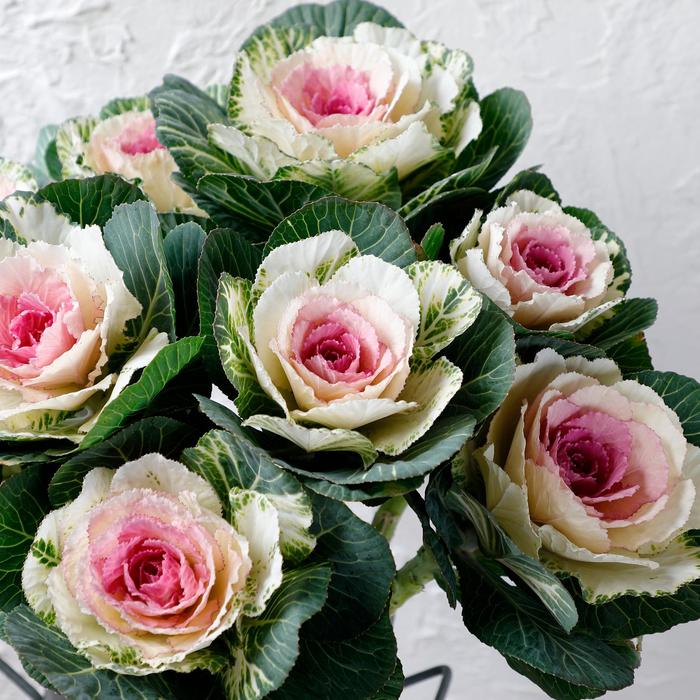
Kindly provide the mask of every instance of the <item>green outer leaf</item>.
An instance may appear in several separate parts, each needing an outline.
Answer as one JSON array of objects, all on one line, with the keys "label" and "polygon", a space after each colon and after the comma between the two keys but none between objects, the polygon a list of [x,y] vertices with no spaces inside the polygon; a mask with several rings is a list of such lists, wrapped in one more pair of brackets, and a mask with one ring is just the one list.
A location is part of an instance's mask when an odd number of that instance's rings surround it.
[{"label": "green outer leaf", "polygon": [[694,445],[700,447],[700,384],[694,379],[672,372],[662,372],[650,370],[645,370],[630,377],[653,389],[677,415],[683,427],[684,434],[687,440]]},{"label": "green outer leaf", "polygon": [[202,437],[194,448],[184,449],[181,459],[186,466],[209,482],[217,492],[226,510],[229,511],[229,492],[234,488],[256,491],[268,497],[279,514],[282,537],[281,546],[285,559],[297,562],[305,559],[314,547],[314,539],[307,533],[311,517],[311,503],[299,481],[273,460],[267,452],[241,436],[218,430],[209,432]]},{"label": "green outer leaf", "polygon": [[398,700],[404,690],[405,678],[402,665],[399,659],[397,659],[395,669],[385,684],[376,694],[372,696],[371,700]]},{"label": "green outer leaf", "polygon": [[582,627],[591,631],[595,636],[608,640],[618,640],[663,632],[676,625],[700,619],[700,581],[695,581],[680,588],[675,594],[662,596],[640,595],[621,596],[609,602],[594,605],[586,604],[580,597],[580,586],[571,579],[568,585],[577,596]]},{"label": "green outer leaf", "polygon": [[227,697],[237,700],[256,700],[278,688],[282,685],[291,671],[299,655],[299,632],[301,625],[319,611],[325,603],[332,570],[326,565],[320,564],[286,572],[282,584],[269,600],[263,614],[255,618],[243,618],[237,629],[237,635],[232,642],[233,662],[223,673],[223,682]]},{"label": "green outer leaf", "polygon": [[106,439],[123,427],[129,418],[146,409],[175,377],[199,357],[203,338],[197,337],[184,338],[164,347],[144,370],[139,380],[129,386],[113,401],[107,405],[92,428],[87,434],[81,444],[81,449],[87,449]]},{"label": "green outer leaf", "polygon": [[453,491],[449,497],[457,512],[466,517],[474,527],[479,543],[481,551],[488,557],[495,560],[515,574],[535,593],[558,624],[568,633],[572,630],[579,619],[575,603],[572,597],[557,577],[537,561],[523,554],[501,528],[488,510],[472,496],[465,492]]},{"label": "green outer leaf", "polygon": [[[43,676],[57,692],[63,696],[80,700],[95,698],[102,700],[159,700],[191,697],[192,688],[187,689],[182,682],[182,675],[170,673],[134,677],[91,668],[90,662],[72,647],[65,636],[57,628],[47,626],[28,608],[22,604],[8,614],[5,624],[5,634],[23,662]],[[203,695],[201,685],[198,697]]]},{"label": "green outer leaf", "polygon": [[382,8],[362,0],[336,0],[325,5],[312,3],[297,5],[285,11],[257,29],[247,38],[242,47],[244,51],[255,37],[261,34],[269,26],[278,28],[291,27],[301,25],[317,29],[320,36],[350,36],[357,25],[362,22],[370,22],[389,27],[403,27],[401,23],[387,11]]},{"label": "green outer leaf", "polygon": [[198,272],[199,260],[206,238],[205,231],[196,223],[190,222],[177,225],[168,232],[163,243],[165,257],[172,282],[175,302],[176,336],[181,337],[198,334],[199,321],[196,299],[192,291],[196,289]]},{"label": "green outer leaf", "polygon": [[135,319],[127,320],[125,334],[129,342],[130,349],[134,350],[140,345],[153,328],[166,333],[171,340],[175,340],[175,303],[172,282],[168,272],[159,220],[152,205],[145,201],[118,206],[104,228],[104,242],[118,266],[123,272],[125,285],[141,304],[141,313]]},{"label": "green outer leaf", "polygon": [[242,221],[254,231],[257,239],[264,242],[273,230],[284,218],[308,203],[330,194],[328,190],[318,186],[296,180],[276,180],[264,182],[245,175],[229,173],[206,175],[199,180],[197,187],[202,197],[207,197],[206,210],[220,227],[235,226]]},{"label": "green outer leaf", "polygon": [[123,204],[128,204],[148,199],[146,195],[135,185],[127,182],[114,174],[108,174],[82,179],[73,179],[52,183],[41,189],[34,196],[34,200],[51,202],[56,211],[65,215],[72,221],[83,228],[93,224],[103,228],[112,216],[116,207]]},{"label": "green outer leaf", "polygon": [[548,696],[557,700],[583,700],[592,698],[596,698],[604,694],[607,691],[599,689],[593,689],[568,683],[556,677],[545,673],[536,669],[529,665],[511,657],[505,657],[508,664],[512,669],[524,676],[540,687]]},{"label": "green outer leaf", "polygon": [[311,496],[315,519],[311,531],[318,538],[315,550],[309,560],[313,562],[329,562],[334,566],[326,606],[304,626],[304,637],[318,639],[330,644],[332,640],[347,639],[362,633],[380,620],[388,601],[392,582],[396,570],[388,542],[371,525],[359,519],[344,505],[336,501],[315,494]]},{"label": "green outer leaf", "polygon": [[423,500],[417,493],[411,493],[405,499],[420,521],[423,533],[423,546],[430,551],[440,570],[440,575],[436,577],[436,581],[446,593],[450,607],[455,609],[459,595],[459,583],[446,544],[431,526],[430,519]]},{"label": "green outer leaf", "polygon": [[443,225],[439,223],[435,223],[429,227],[420,242],[420,246],[427,260],[437,260],[446,235]]},{"label": "green outer leaf", "polygon": [[61,465],[51,480],[48,491],[53,506],[57,508],[75,499],[81,491],[84,476],[95,467],[103,467],[116,468],[143,455],[155,452],[177,459],[184,448],[194,442],[195,430],[181,422],[168,417],[157,416],[145,418],[132,424],[91,448],[83,450]]},{"label": "green outer leaf", "polygon": [[201,177],[209,173],[222,173],[239,172],[243,170],[237,159],[211,143],[208,136],[208,126],[212,123],[228,123],[226,110],[211,97],[191,83],[177,76],[167,75],[162,85],[152,91],[149,95],[157,124],[157,134],[159,141],[169,149],[179,168],[181,176],[178,180],[197,201],[196,184]]},{"label": "green outer leaf", "polygon": [[405,224],[396,212],[381,204],[368,202],[358,203],[338,197],[327,197],[304,206],[279,224],[272,233],[265,247],[264,255],[281,245],[310,237],[329,230],[341,230],[351,236],[361,253],[374,255],[400,267],[405,267],[416,260],[416,256],[411,238]]},{"label": "green outer leaf", "polygon": [[373,501],[407,494],[419,488],[425,480],[423,476],[389,482],[379,482],[367,484],[360,486],[347,486],[333,483],[320,479],[300,476],[301,480],[308,489],[320,495],[340,501],[361,502]]},{"label": "green outer leaf", "polygon": [[605,351],[598,347],[577,342],[543,333],[518,337],[516,341],[516,348],[518,355],[523,362],[531,362],[539,351],[545,348],[551,348],[564,357],[580,356],[589,359],[601,358],[606,356]]},{"label": "green outer leaf", "polygon": [[208,235],[200,256],[197,289],[200,323],[200,335],[204,337],[203,359],[214,382],[223,390],[228,386],[228,381],[223,371],[216,342],[213,333],[213,327],[220,274],[226,272],[236,277],[241,277],[252,280],[262,260],[261,251],[231,229],[216,229]]},{"label": "green outer leaf", "polygon": [[45,515],[50,509],[46,492],[45,468],[40,464],[28,468],[0,484],[0,549],[2,556],[0,563],[0,610],[9,611],[24,600],[21,585],[21,571],[39,525]]},{"label": "green outer leaf", "polygon": [[631,279],[631,269],[625,246],[621,239],[604,224],[594,212],[584,208],[565,206],[564,211],[582,221],[589,229],[594,239],[604,241],[613,251],[611,255],[614,272],[614,278],[612,286],[618,289],[624,294],[629,290]]},{"label": "green outer leaf", "polygon": [[530,104],[523,92],[509,88],[501,88],[482,99],[480,105],[481,116],[483,123],[482,132],[476,140],[467,145],[457,159],[457,167],[461,169],[482,160],[493,147],[498,147],[493,157],[486,172],[479,177],[478,186],[488,190],[501,179],[515,162],[527,143],[532,129],[532,120]]},{"label": "green outer leaf", "polygon": [[643,333],[641,333],[617,344],[606,351],[607,356],[617,364],[621,371],[624,377],[640,371],[654,369],[649,349]]},{"label": "green outer leaf", "polygon": [[396,642],[388,613],[384,613],[378,622],[358,636],[341,641],[310,638],[307,634],[308,624],[303,628],[300,657],[286,682],[280,689],[269,696],[269,700],[310,700],[309,690],[313,688],[313,700],[368,700],[380,692],[391,678],[395,682],[394,674],[396,669]]},{"label": "green outer leaf", "polygon": [[435,203],[444,200],[447,195],[454,192],[481,186],[481,180],[487,174],[497,148],[494,147],[485,153],[481,160],[438,181],[408,201],[398,211],[407,221],[421,215]]},{"label": "green outer leaf", "polygon": [[568,634],[555,625],[541,607],[526,592],[511,586],[497,577],[484,578],[466,565],[459,568],[462,591],[462,611],[466,626],[481,641],[495,648],[505,656],[515,658],[542,672],[553,675],[571,684],[594,688],[616,690],[630,685],[633,681],[635,664],[610,645],[587,634],[574,631]]},{"label": "green outer leaf", "polygon": [[255,414],[280,414],[280,408],[270,397],[262,387],[255,369],[253,350],[245,343],[246,335],[250,335],[249,321],[252,316],[251,283],[243,278],[235,278],[225,272],[220,279],[213,325],[213,333],[217,346],[221,365],[227,379],[235,388],[238,393],[236,400],[236,407],[241,417],[247,418]]},{"label": "green outer leaf", "polygon": [[530,169],[518,172],[503,188],[499,190],[493,207],[498,207],[503,206],[506,202],[508,197],[519,190],[529,190],[537,194],[542,197],[550,199],[560,204],[561,200],[559,195],[549,178],[535,169]]},{"label": "green outer leaf", "polygon": [[150,107],[150,102],[148,96],[136,96],[138,97],[116,98],[109,101],[101,110],[99,116],[102,121],[112,117],[131,111],[147,111]]},{"label": "green outer leaf", "polygon": [[482,309],[474,324],[463,334],[453,341],[446,351],[447,357],[464,371],[464,383],[451,402],[454,411],[469,412],[477,421],[481,421],[493,412],[500,404],[509,390],[514,378],[515,368],[515,345],[513,328],[504,315],[488,298],[484,296]]},{"label": "green outer leaf", "polygon": [[654,299],[646,298],[632,298],[623,300],[612,309],[610,318],[597,325],[594,331],[585,338],[587,343],[594,345],[606,350],[634,336],[650,327],[656,319],[658,310],[658,304]]},{"label": "green outer leaf", "polygon": [[248,431],[242,426],[242,422],[239,416],[233,411],[227,407],[207,397],[199,395],[195,395],[200,411],[216,426],[232,434],[239,439],[246,440],[255,445],[258,445],[253,431]]},{"label": "green outer leaf", "polygon": [[40,128],[35,149],[34,160],[31,167],[36,176],[40,186],[44,186],[55,180],[60,180],[62,175],[62,165],[58,156],[56,145],[56,134],[59,126],[55,124],[50,124]]}]

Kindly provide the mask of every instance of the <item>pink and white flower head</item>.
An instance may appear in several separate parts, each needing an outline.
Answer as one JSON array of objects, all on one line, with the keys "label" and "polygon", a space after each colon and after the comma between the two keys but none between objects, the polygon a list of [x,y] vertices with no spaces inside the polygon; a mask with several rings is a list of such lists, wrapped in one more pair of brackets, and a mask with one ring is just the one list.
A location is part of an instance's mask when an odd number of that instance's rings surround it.
[{"label": "pink and white flower head", "polygon": [[57,437],[79,442],[108,400],[116,396],[137,369],[143,368],[168,341],[166,334],[152,331],[119,374],[107,369],[109,356],[123,344],[125,324],[140,313],[141,305],[126,287],[122,272],[105,246],[100,228],[94,225],[82,229],[55,212],[49,203],[31,203],[19,197],[4,200],[2,215],[12,226],[20,240],[0,239],[0,439],[32,439]]},{"label": "pink and white flower head", "polygon": [[593,239],[588,228],[576,218],[563,212],[559,204],[524,190],[510,196],[506,205],[492,211],[481,225],[481,212],[477,211],[460,238],[454,241],[451,248],[452,260],[466,278],[520,324],[530,329],[575,330],[592,317],[605,304],[622,295],[613,285],[612,251],[605,242]]},{"label": "pink and white flower head", "polygon": [[229,110],[233,125],[214,124],[209,128],[212,141],[235,156],[256,178],[269,179],[276,176],[323,179],[328,173],[339,170],[350,189],[376,182],[394,167],[400,179],[437,158],[459,152],[481,132],[478,102],[473,100],[469,88],[472,70],[471,59],[462,51],[452,51],[434,42],[421,42],[405,29],[384,27],[368,22],[357,25],[351,37],[320,37],[290,54],[284,49],[290,45],[284,29],[266,28],[266,34],[240,53],[232,83]]},{"label": "pink and white flower head", "polygon": [[[246,414],[247,390],[240,382],[240,367],[246,367],[285,418],[268,415],[244,415],[250,425],[280,433],[308,450],[323,449],[323,444],[363,445],[396,455],[426,432],[461,385],[462,372],[445,358],[432,358],[475,320],[480,308],[480,298],[452,267],[438,262],[419,262],[404,269],[371,255],[361,255],[352,238],[340,231],[330,231],[273,249],[262,262],[254,282],[225,276],[220,284],[215,329],[224,368],[241,393],[238,407]],[[443,308],[448,297],[454,301],[449,310]]]},{"label": "pink and white flower head", "polygon": [[170,152],[157,140],[155,119],[149,109],[133,109],[101,120],[91,119],[79,119],[69,120],[62,125],[57,134],[57,150],[63,166],[63,174],[67,177],[82,177],[112,173],[139,184],[159,212],[178,212],[203,215],[192,199],[171,177],[179,170]]},{"label": "pink and white flower head", "polygon": [[632,380],[623,380],[617,365],[608,360],[564,359],[552,350],[542,350],[533,363],[518,367],[512,388],[491,422],[485,447],[477,453],[486,486],[487,506],[522,551],[578,578],[588,601],[599,602],[628,592],[651,594],[671,593],[700,574],[700,550],[685,539],[685,533],[700,526],[700,450],[687,442],[677,416],[652,389]]},{"label": "pink and white flower head", "polygon": [[34,192],[37,188],[37,184],[34,177],[27,167],[18,162],[5,159],[0,156],[0,201],[17,191],[29,191]]},{"label": "pink and white flower head", "polygon": [[[232,524],[223,518],[221,504],[211,485],[182,465],[153,453],[114,470],[97,468],[86,474],[81,493],[74,501],[50,513],[41,524],[23,570],[23,588],[29,604],[40,616],[55,622],[79,652],[88,657],[93,666],[131,674],[147,674],[171,669],[190,670],[198,665],[196,652],[206,648],[242,616],[258,616],[283,579],[278,512],[264,496],[251,491],[238,491],[234,497]],[[48,550],[54,553],[50,560],[40,554]]]}]

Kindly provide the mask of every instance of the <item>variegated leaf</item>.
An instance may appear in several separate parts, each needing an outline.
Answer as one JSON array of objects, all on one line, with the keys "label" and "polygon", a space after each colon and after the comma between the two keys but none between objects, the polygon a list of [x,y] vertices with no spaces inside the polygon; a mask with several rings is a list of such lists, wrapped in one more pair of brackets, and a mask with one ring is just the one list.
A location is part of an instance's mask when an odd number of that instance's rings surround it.
[{"label": "variegated leaf", "polygon": [[432,358],[456,337],[466,331],[476,319],[480,311],[482,303],[481,297],[455,268],[438,261],[421,261],[412,264],[407,270],[419,294],[421,309],[421,321],[413,357],[420,361]]}]

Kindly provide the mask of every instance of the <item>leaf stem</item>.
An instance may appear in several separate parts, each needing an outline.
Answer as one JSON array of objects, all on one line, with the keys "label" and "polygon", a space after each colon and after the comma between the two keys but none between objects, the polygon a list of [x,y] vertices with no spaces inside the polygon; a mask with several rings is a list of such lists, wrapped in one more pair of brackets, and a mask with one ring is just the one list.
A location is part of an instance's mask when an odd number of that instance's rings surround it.
[{"label": "leaf stem", "polygon": [[396,496],[388,500],[378,508],[374,515],[372,525],[390,542],[396,531],[400,519],[407,506],[407,501],[401,496]]},{"label": "leaf stem", "polygon": [[425,546],[421,546],[416,555],[403,566],[397,573],[392,588],[392,595],[390,605],[390,614],[394,614],[398,609],[412,597],[422,592],[427,584],[434,579],[439,567],[432,553]]}]

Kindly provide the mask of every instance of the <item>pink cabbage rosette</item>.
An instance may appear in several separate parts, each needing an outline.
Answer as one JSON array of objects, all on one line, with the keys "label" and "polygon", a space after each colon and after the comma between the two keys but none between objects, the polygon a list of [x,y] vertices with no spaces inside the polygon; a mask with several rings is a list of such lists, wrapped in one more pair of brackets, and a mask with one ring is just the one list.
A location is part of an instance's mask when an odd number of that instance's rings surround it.
[{"label": "pink cabbage rosette", "polygon": [[64,178],[79,178],[112,173],[139,184],[159,212],[178,212],[205,216],[193,200],[171,177],[179,170],[172,156],[158,140],[156,133],[156,123],[146,98],[139,100],[124,100],[113,103],[123,105],[123,110],[103,118],[79,118],[68,120],[60,126],[56,136],[56,144]]},{"label": "pink cabbage rosette", "polygon": [[482,212],[477,211],[460,238],[453,241],[450,250],[453,262],[467,279],[517,322],[528,329],[574,331],[608,309],[623,296],[619,286],[622,280],[615,280],[611,256],[619,251],[617,242],[610,240],[594,240],[590,231],[580,220],[564,212],[557,203],[524,189],[509,196],[506,205],[491,211],[481,224]]},{"label": "pink cabbage rosette", "polygon": [[0,157],[0,201],[17,191],[27,191],[34,192],[37,188],[37,183],[32,173],[27,167],[20,163]]},{"label": "pink cabbage rosette", "polygon": [[246,173],[263,180],[279,177],[309,180],[354,199],[371,199],[394,168],[399,180],[437,159],[449,159],[462,151],[481,131],[480,109],[471,83],[472,61],[466,53],[432,42],[421,42],[406,29],[362,22],[346,37],[303,35],[296,29],[267,27],[240,51],[231,85],[229,112],[232,125],[214,124],[209,126],[212,142],[236,157]]},{"label": "pink cabbage rosette", "polygon": [[0,238],[0,440],[21,441],[48,438],[64,438],[78,443],[94,423],[105,404],[121,392],[136,371],[146,366],[168,342],[168,336],[151,328],[129,359],[118,368],[110,368],[108,362],[113,353],[125,346],[125,324],[140,314],[141,305],[125,285],[124,276],[105,245],[99,226],[78,227],[55,211],[49,202],[35,203],[20,197],[11,197],[4,200],[0,218],[11,226],[19,240]]},{"label": "pink cabbage rosette", "polygon": [[281,434],[307,451],[348,450],[366,454],[400,454],[427,431],[461,386],[462,371],[438,353],[472,324],[480,310],[481,298],[451,266],[438,262],[417,262],[404,269],[371,255],[362,255],[350,235],[334,230],[276,247],[265,257],[253,282],[224,275],[219,286],[215,332],[223,367],[239,392],[236,404],[248,425]]},{"label": "pink cabbage rosette", "polygon": [[700,527],[700,450],[687,442],[677,416],[652,389],[633,380],[623,380],[617,365],[606,359],[563,358],[551,350],[541,350],[533,363],[518,366],[514,384],[491,423],[485,447],[476,452],[486,486],[487,507],[523,552],[579,579],[584,597],[590,602],[601,602],[623,594],[669,594],[700,575],[700,550],[685,533]]},{"label": "pink cabbage rosette", "polygon": [[86,656],[94,666],[128,674],[147,674],[172,669],[187,671],[207,662],[201,652],[240,618],[259,616],[282,580],[282,560],[278,512],[264,496],[252,491],[233,490],[231,523],[222,517],[222,506],[212,486],[184,466],[157,454],[150,454],[116,469],[95,468],[85,476],[81,493],[74,501],[51,513],[42,521],[23,569],[22,582],[25,595],[32,609],[49,623],[57,625],[79,652]]}]

